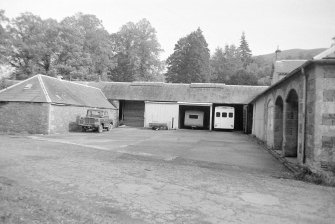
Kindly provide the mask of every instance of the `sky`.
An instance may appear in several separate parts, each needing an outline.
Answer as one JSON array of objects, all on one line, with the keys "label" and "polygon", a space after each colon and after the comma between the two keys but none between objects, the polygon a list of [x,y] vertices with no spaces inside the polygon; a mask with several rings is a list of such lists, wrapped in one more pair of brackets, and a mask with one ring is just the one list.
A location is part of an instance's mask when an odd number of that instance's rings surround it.
[{"label": "sky", "polygon": [[43,18],[52,18],[60,21],[67,16],[71,16],[79,12],[96,15],[102,22],[106,30],[112,33],[117,32],[121,26],[130,21],[137,22],[143,18],[147,19],[156,30],[159,43],[164,51],[160,56],[163,60],[173,53],[174,46],[178,40],[200,27],[212,53],[218,47],[223,47],[227,44],[234,44],[238,46],[242,32],[245,32],[246,38],[253,55],[273,53],[277,48],[284,50],[296,48],[302,49],[325,48],[330,47],[332,40],[335,35],[335,0],[142,0],[138,1],[124,0],[0,0],[0,9],[5,10],[5,15],[10,18],[14,18],[24,12],[30,12]]}]

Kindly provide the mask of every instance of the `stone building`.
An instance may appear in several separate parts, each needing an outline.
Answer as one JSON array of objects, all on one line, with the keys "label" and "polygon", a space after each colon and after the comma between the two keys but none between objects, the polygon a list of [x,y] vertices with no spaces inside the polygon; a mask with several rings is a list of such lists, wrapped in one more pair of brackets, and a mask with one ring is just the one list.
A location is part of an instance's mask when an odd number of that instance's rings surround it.
[{"label": "stone building", "polygon": [[284,157],[289,157],[298,163],[306,166],[317,172],[335,171],[335,53],[335,46],[334,46],[294,69],[281,79],[276,80],[270,87],[253,99],[250,103],[253,111],[252,134],[266,143],[268,147],[272,149]]},{"label": "stone building", "polygon": [[245,121],[244,107],[248,104],[253,97],[265,90],[268,86],[256,86],[228,85],[216,83],[193,83],[189,84],[175,83],[143,82],[91,82],[87,85],[95,86],[102,90],[111,103],[117,106],[120,112],[119,117],[121,122],[128,126],[149,128],[151,123],[161,123],[166,124],[169,129],[173,129],[188,128],[184,125],[185,115],[185,111],[200,111],[204,113],[204,125],[203,129],[210,130],[214,130],[214,111],[216,106],[227,106],[234,107],[235,111],[234,119],[235,123],[234,130],[238,131],[242,131],[244,127]]},{"label": "stone building", "polygon": [[106,98],[100,89],[79,84],[42,75],[36,75],[28,79],[0,91],[0,132],[25,132],[33,134],[39,134],[62,133],[72,131],[78,129],[77,122],[78,117],[86,115],[87,108],[97,108],[109,111],[114,121],[114,126],[117,125],[118,117],[118,111]]}]

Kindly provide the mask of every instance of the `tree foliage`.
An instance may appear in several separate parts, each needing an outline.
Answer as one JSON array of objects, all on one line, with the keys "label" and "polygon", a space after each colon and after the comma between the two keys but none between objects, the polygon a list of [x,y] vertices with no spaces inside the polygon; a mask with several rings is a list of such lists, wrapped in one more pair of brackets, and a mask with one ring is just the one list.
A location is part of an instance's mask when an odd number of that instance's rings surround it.
[{"label": "tree foliage", "polygon": [[8,64],[14,68],[13,76],[17,79],[24,79],[36,74],[40,73],[51,76],[61,75],[63,78],[71,80],[97,80],[102,79],[107,81],[110,77],[113,80],[122,81],[145,80],[145,81],[162,79],[161,73],[162,67],[159,57],[161,49],[157,39],[155,30],[148,21],[144,19],[135,24],[131,22],[123,26],[119,32],[115,34],[109,34],[103,26],[101,21],[94,15],[80,13],[64,18],[61,22],[51,19],[44,20],[37,16],[30,13],[24,13],[13,19],[9,20],[5,15],[3,10],[0,10],[0,42],[1,64]]},{"label": "tree foliage", "polygon": [[162,80],[162,77],[158,75],[162,69],[162,65],[159,59],[159,55],[162,50],[156,36],[156,30],[153,28],[148,20],[143,19],[136,23],[130,22],[121,27],[120,31],[112,36],[117,47],[116,52],[116,56],[117,64],[115,68],[111,69],[109,74],[112,81],[139,81]]},{"label": "tree foliage", "polygon": [[173,54],[168,57],[167,62],[168,69],[166,75],[166,80],[169,82],[180,83],[203,82],[210,82],[210,65],[209,61],[210,57],[208,45],[204,37],[200,28],[199,28],[187,36],[180,39],[175,46]]},{"label": "tree foliage", "polygon": [[[15,79],[24,79],[39,73],[51,76],[60,75],[69,80],[101,80],[124,81],[165,81],[177,83],[206,82],[215,82],[233,84],[255,85],[255,77],[258,84],[266,85],[270,82],[271,66],[265,66],[263,61],[259,58],[253,58],[245,34],[242,33],[239,46],[227,45],[223,48],[218,47],[211,57],[206,40],[200,28],[184,37],[180,38],[176,44],[173,52],[164,63],[158,58],[162,50],[157,38],[155,29],[148,20],[142,19],[136,23],[130,22],[122,26],[118,32],[112,34],[108,33],[98,18],[94,15],[79,13],[65,18],[59,22],[53,19],[43,19],[29,12],[20,15],[12,19],[6,18],[4,10],[0,10],[0,66],[4,65]],[[165,63],[167,71],[163,76]]]},{"label": "tree foliage", "polygon": [[224,49],[220,48],[216,49],[210,60],[211,64],[211,81],[213,82],[224,83],[234,85],[269,85],[269,75],[271,74],[271,70],[268,66],[264,66],[262,62],[258,60],[253,60],[252,55],[245,37],[245,33],[242,33],[240,46],[238,48],[234,45],[226,45]]},{"label": "tree foliage", "polygon": [[252,54],[248,44],[246,40],[245,34],[246,33],[242,32],[240,43],[240,45],[238,49],[239,50],[240,58],[244,68],[246,68],[252,61],[252,57],[251,59]]}]

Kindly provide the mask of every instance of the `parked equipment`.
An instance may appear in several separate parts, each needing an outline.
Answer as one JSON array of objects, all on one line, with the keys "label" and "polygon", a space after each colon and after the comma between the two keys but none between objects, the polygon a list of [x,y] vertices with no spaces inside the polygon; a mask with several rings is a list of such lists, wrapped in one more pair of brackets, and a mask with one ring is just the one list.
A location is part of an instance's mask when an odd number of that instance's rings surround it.
[{"label": "parked equipment", "polygon": [[235,110],[235,108],[234,107],[222,106],[217,106],[219,107],[215,107],[215,111],[214,126],[215,129],[234,129]]},{"label": "parked equipment", "polygon": [[193,128],[198,127],[202,128],[204,125],[204,112],[202,111],[185,111],[184,126],[192,127]]}]

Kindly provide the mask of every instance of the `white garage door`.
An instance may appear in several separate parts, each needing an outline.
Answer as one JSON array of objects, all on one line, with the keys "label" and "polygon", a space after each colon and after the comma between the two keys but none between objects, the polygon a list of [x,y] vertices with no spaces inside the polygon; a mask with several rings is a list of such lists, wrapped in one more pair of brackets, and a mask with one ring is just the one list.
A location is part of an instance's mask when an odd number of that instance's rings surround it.
[{"label": "white garage door", "polygon": [[144,127],[150,127],[150,123],[163,123],[167,125],[169,129],[178,129],[179,116],[179,106],[177,103],[155,102],[151,102],[147,101],[149,102],[145,102],[145,116]]}]

